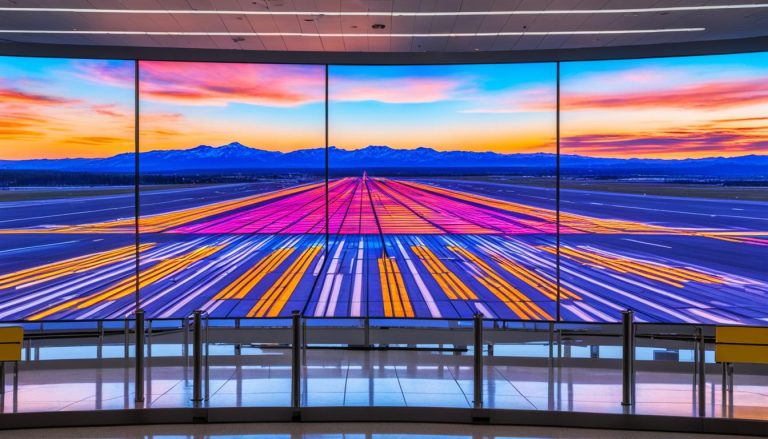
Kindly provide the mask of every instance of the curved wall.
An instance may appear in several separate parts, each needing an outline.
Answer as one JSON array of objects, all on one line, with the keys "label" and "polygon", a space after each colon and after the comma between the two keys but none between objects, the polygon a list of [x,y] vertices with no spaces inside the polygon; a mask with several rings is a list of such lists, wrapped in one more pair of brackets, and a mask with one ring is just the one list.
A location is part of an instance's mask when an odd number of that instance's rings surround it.
[{"label": "curved wall", "polygon": [[[9,294],[0,307],[2,321],[124,318],[140,306],[153,318],[180,318],[199,308],[218,318],[281,318],[298,309],[308,317],[467,318],[478,312],[490,319],[519,320],[616,321],[621,310],[633,308],[641,321],[676,323],[764,324],[768,316],[768,280],[759,263],[768,254],[765,156],[768,60],[764,53],[617,61],[431,66],[382,66],[144,61],[160,58],[188,59],[210,55],[212,60],[316,60],[317,54],[252,54],[134,49],[142,62],[7,57],[0,59],[3,93],[0,168],[5,206],[1,211],[0,287]],[[509,60],[509,54],[427,54],[400,58],[432,63]],[[517,59],[605,57],[616,51],[513,54]],[[59,48],[64,54],[99,56],[116,48]],[[753,50],[762,40],[717,43],[721,49]],[[329,58],[361,64],[379,54],[335,54]],[[52,47],[9,45],[3,51],[48,54]],[[701,50],[701,46],[679,45],[656,49],[664,54]]]}]

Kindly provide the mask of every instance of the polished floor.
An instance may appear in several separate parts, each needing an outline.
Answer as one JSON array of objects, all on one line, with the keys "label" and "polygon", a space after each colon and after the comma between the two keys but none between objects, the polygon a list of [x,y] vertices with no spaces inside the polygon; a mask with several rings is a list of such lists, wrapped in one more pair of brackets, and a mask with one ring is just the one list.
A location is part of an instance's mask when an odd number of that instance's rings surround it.
[{"label": "polished floor", "polygon": [[[471,357],[443,352],[413,351],[366,351],[323,349],[309,349],[302,373],[302,406],[425,406],[467,408],[472,406],[473,394]],[[19,412],[89,410],[111,409],[193,407],[191,370],[158,358],[151,358],[146,373],[147,384],[145,403],[134,403],[133,369],[122,367],[22,367],[17,395],[11,391],[11,376],[7,378],[5,398],[1,407],[4,413]],[[485,368],[484,407],[490,408],[621,413],[621,371],[613,368],[553,367],[515,364],[514,360],[495,358]],[[210,373],[210,399],[201,405],[212,407],[254,406],[288,406],[290,402],[290,364],[288,351],[281,349],[250,349],[241,356],[213,357]],[[677,372],[638,372],[636,414],[694,416],[698,413],[692,373],[679,368]],[[723,401],[719,374],[707,375],[706,416],[754,419],[768,419],[768,380],[765,375],[750,375],[736,371],[733,394]]]},{"label": "polished floor", "polygon": [[742,436],[680,434],[676,433],[554,428],[507,426],[479,426],[473,425],[394,423],[312,423],[266,424],[159,425],[22,430],[0,431],[0,439],[23,438],[47,438],[54,439],[75,438],[82,439],[131,438],[154,439],[196,439],[251,438],[265,439],[269,438],[286,439],[494,439],[726,439]]}]

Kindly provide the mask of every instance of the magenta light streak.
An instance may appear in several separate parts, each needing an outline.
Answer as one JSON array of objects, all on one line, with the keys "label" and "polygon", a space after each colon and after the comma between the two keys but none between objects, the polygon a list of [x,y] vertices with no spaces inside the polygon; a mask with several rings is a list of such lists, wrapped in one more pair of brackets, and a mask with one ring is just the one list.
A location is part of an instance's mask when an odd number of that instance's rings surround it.
[{"label": "magenta light streak", "polygon": [[[536,218],[512,213],[478,203],[469,202],[407,185],[391,179],[379,178],[372,179],[365,176],[361,178],[345,178],[328,182],[328,215],[329,232],[333,234],[378,234],[380,229],[383,234],[517,234],[555,233],[555,225]],[[324,234],[325,214],[325,188],[321,186],[229,213],[220,217],[174,229],[170,233],[209,234]]]}]

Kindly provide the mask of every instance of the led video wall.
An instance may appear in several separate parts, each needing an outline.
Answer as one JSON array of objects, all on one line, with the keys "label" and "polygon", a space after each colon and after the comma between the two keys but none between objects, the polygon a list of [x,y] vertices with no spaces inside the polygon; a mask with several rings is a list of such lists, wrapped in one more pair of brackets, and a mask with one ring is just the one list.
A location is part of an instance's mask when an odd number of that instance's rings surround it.
[{"label": "led video wall", "polygon": [[[135,159],[134,130],[135,118],[134,95],[135,71],[133,62],[117,61],[0,57],[0,320],[34,320],[66,318],[76,313],[81,318],[104,318],[99,309],[104,302],[113,302],[129,307],[134,304],[135,227]],[[105,227],[109,223],[120,225],[111,230]]]},{"label": "led video wall", "polygon": [[430,319],[469,318],[478,313],[492,320],[615,322],[623,309],[635,309],[639,322],[765,324],[768,318],[768,276],[761,263],[768,255],[768,88],[768,54],[748,54],[617,61],[571,62],[555,63],[435,66],[340,66],[0,58],[0,321],[122,319],[142,307],[150,318],[181,318],[200,308],[215,318],[280,318],[297,311],[316,319],[352,317]]},{"label": "led video wall", "polygon": [[582,291],[583,301],[562,305],[585,319],[603,319],[629,307],[644,321],[764,325],[768,320],[768,275],[763,265],[768,253],[768,90],[768,53],[636,60],[561,63],[561,286]]},{"label": "led video wall", "polygon": [[[319,295],[309,304],[312,316],[367,315],[374,317],[435,318],[467,317],[479,312],[490,318],[550,320],[556,316],[556,287],[553,258],[536,247],[555,244],[556,111],[556,67],[555,63],[443,66],[329,66],[329,161],[329,225],[333,238],[330,252],[338,261],[325,269]],[[506,190],[536,179],[538,187],[527,186],[526,193],[540,197],[534,204],[538,210],[522,216],[514,213],[516,197]],[[519,251],[535,253],[540,260],[525,259]],[[527,284],[518,274],[535,278],[538,283]]]}]

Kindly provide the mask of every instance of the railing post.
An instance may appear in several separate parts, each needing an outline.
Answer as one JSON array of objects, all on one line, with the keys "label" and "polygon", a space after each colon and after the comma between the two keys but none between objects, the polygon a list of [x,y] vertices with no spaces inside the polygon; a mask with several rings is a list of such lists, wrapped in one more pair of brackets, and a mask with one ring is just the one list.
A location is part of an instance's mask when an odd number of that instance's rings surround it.
[{"label": "railing post", "polygon": [[306,362],[307,340],[307,320],[302,318],[302,322],[301,345],[301,350],[302,366],[306,366]]},{"label": "railing post", "polygon": [[199,309],[193,312],[193,394],[192,401],[198,403],[202,401],[202,338],[203,340],[202,334],[201,319],[202,313]]},{"label": "railing post", "polygon": [[128,318],[126,318],[124,324],[124,357],[127,361],[130,356],[129,345],[130,345],[129,334],[129,330],[130,324]]},{"label": "railing post", "polygon": [[634,315],[632,310],[622,311],[622,348],[622,406],[633,406],[635,402],[635,338]]},{"label": "railing post", "polygon": [[300,396],[301,364],[300,359],[301,339],[301,324],[299,311],[292,311],[292,330],[291,383],[291,408],[298,409],[301,403]]},{"label": "railing post", "polygon": [[483,314],[477,313],[474,317],[474,378],[473,382],[474,396],[474,408],[483,408]]},{"label": "railing post", "polygon": [[706,363],[705,354],[705,343],[703,329],[702,327],[696,327],[697,345],[696,363],[697,371],[697,375],[698,383],[697,381],[698,399],[698,414],[701,418],[706,416],[706,384],[705,367]]},{"label": "railing post", "polygon": [[205,348],[204,353],[205,357],[205,361],[204,365],[205,369],[205,399],[207,402],[210,398],[210,376],[209,353],[209,316],[206,311],[205,320],[205,325],[204,340]]},{"label": "railing post", "polygon": [[185,368],[189,369],[189,316],[184,318],[182,325],[183,337],[182,344],[183,342],[182,349],[182,354],[184,357],[185,364]]},{"label": "railing post", "polygon": [[370,321],[368,316],[367,315],[364,319],[364,346],[367,348],[371,348],[370,337]]},{"label": "railing post", "polygon": [[104,332],[103,324],[103,320],[99,320],[97,323],[98,340],[97,349],[97,359],[101,359],[103,355]]},{"label": "railing post", "polygon": [[722,402],[721,400],[722,406],[722,416],[724,417],[726,416],[727,398],[727,388],[728,382],[727,384],[728,370],[728,363],[725,362],[721,363],[722,367],[722,375],[721,394]]},{"label": "railing post", "polygon": [[151,360],[152,354],[152,345],[153,325],[153,321],[154,320],[150,319],[147,322],[146,342],[147,348],[147,358]]},{"label": "railing post", "polygon": [[144,310],[138,309],[135,315],[135,334],[136,338],[135,355],[136,359],[135,368],[135,402],[144,402],[144,338],[145,334],[144,329]]}]

